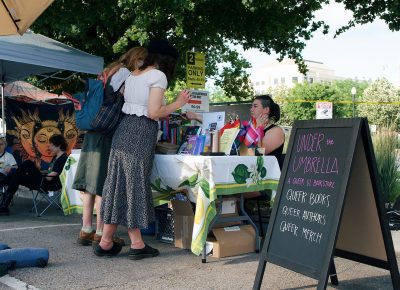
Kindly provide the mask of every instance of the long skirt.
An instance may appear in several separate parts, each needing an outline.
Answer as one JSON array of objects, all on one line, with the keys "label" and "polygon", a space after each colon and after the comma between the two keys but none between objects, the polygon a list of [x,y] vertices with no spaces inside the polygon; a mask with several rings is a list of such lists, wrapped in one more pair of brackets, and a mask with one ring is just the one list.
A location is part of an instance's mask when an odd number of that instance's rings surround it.
[{"label": "long skirt", "polygon": [[144,116],[139,117],[135,115],[126,115],[122,120],[114,134],[111,147],[111,151],[108,166],[108,173],[103,190],[103,195],[101,209],[101,215],[105,224],[116,224],[123,225],[129,228],[137,228],[141,229],[148,228],[149,224],[154,221],[154,212],[150,182],[150,177],[153,164],[156,143],[158,128],[158,123]]}]

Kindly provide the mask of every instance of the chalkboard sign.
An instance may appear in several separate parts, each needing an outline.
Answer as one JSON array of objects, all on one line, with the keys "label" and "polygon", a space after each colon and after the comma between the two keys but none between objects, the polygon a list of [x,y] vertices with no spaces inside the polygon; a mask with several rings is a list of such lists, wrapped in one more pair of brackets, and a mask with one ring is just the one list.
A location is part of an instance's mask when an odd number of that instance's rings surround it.
[{"label": "chalkboard sign", "polygon": [[[319,280],[318,289],[325,289],[329,272],[334,272],[333,254],[387,269],[393,267],[393,275],[397,270],[397,264],[394,253],[390,232],[384,222],[385,214],[382,198],[377,194],[379,190],[376,179],[376,168],[368,126],[366,119],[338,119],[330,120],[297,121],[293,127],[269,226],[262,252],[254,286],[255,289],[259,289],[267,261]],[[374,224],[375,232],[369,233],[358,229],[366,220]],[[357,205],[357,199],[365,199],[368,204],[360,211]],[[358,231],[364,240],[359,242],[358,237],[351,234]],[[398,271],[396,276],[392,276],[393,283],[399,283]],[[380,243],[376,244],[375,240],[377,235],[382,237]],[[355,218],[353,212],[360,216]],[[359,180],[361,175],[365,180]],[[347,202],[352,206],[346,206]]]}]

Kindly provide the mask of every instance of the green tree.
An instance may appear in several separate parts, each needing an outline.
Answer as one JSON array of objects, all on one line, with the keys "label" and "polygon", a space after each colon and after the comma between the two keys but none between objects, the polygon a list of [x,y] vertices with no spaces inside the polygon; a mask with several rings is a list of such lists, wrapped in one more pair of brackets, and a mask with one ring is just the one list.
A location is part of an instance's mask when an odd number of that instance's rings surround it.
[{"label": "green tree", "polygon": [[[335,101],[335,90],[327,83],[314,83],[312,84],[306,83],[302,84],[298,84],[293,88],[290,91],[286,99],[284,100],[282,108],[282,113],[286,120],[290,124],[297,120],[304,120],[315,119],[316,113],[316,101],[320,100],[323,101]],[[333,105],[333,116],[338,116],[340,114],[337,108]]]},{"label": "green tree", "polygon": [[[157,1],[139,0],[104,0],[100,1],[90,0],[56,0],[32,26],[33,30],[82,50],[104,57],[106,63],[116,59],[130,47],[139,44],[145,45],[151,38],[168,38],[183,52],[194,49],[206,53],[206,76],[214,79],[216,85],[221,87],[229,96],[233,96],[237,99],[243,99],[252,96],[248,74],[245,70],[251,66],[230,44],[241,45],[245,50],[254,48],[269,54],[274,51],[280,60],[287,57],[295,60],[301,72],[307,71],[301,54],[307,42],[319,28],[326,34],[329,28],[324,22],[315,20],[315,12],[331,1],[327,0],[296,1],[292,0],[268,1],[240,0],[223,0],[215,1],[193,0]],[[337,31],[338,35],[353,25],[371,22],[376,18],[382,18],[392,30],[400,30],[399,1],[376,0],[372,2],[355,0],[335,0],[345,5],[346,9],[354,11],[354,17],[348,25]],[[177,73],[178,79],[185,79],[185,58],[181,57]]]},{"label": "green tree", "polygon": [[[224,89],[227,95],[242,99],[252,95],[247,69],[251,65],[229,44],[242,45],[245,49],[256,48],[269,54],[274,50],[281,58],[288,57],[295,59],[302,71],[306,70],[301,54],[305,46],[305,41],[310,39],[315,31],[320,28],[327,29],[323,22],[314,20],[314,12],[329,1],[251,1],[227,0],[217,1],[183,0],[169,1],[123,0],[116,1],[106,0],[101,1],[59,0],[54,2],[34,24],[33,30],[93,54],[104,56],[106,62],[114,60],[129,47],[138,44],[145,44],[152,38],[168,38],[183,52],[193,49],[207,53],[206,77],[213,77],[216,85]],[[182,56],[178,69],[178,79],[184,79],[184,68],[185,60]]]},{"label": "green tree", "polygon": [[[370,124],[375,124],[381,126],[385,126],[392,124],[398,132],[400,129],[400,108],[399,104],[400,98],[400,93],[387,79],[383,78],[384,79],[378,79],[365,89],[362,96],[362,100],[365,104],[359,104],[357,108],[358,116],[367,117]],[[393,104],[383,104],[387,102],[398,102]]]},{"label": "green tree", "polygon": [[360,82],[349,80],[342,80],[330,83],[326,82],[309,84],[309,83],[298,84],[290,90],[282,91],[279,93],[281,94],[279,98],[274,97],[281,105],[282,114],[281,123],[285,125],[292,125],[293,121],[298,120],[315,119],[316,113],[316,101],[328,101],[333,103],[333,118],[337,118],[352,117],[352,101],[351,88],[355,87],[357,91],[357,96],[360,96],[368,85],[366,81]]},{"label": "green tree", "polygon": [[[353,87],[356,88],[355,102],[359,101],[359,100],[363,94],[364,90],[368,87],[369,83],[366,81],[342,80],[332,82],[331,87],[335,90],[335,95],[334,97],[336,101],[334,105],[340,113],[338,116],[345,117],[353,117],[353,108],[351,90]],[[355,109],[357,106],[355,104]]]},{"label": "green tree", "polygon": [[179,80],[180,81],[176,81],[172,86],[171,85],[165,93],[165,97],[167,104],[168,104],[174,101],[175,99],[182,90],[186,89],[186,82]]},{"label": "green tree", "polygon": [[338,3],[343,3],[346,9],[353,12],[353,18],[348,23],[348,24],[339,29],[336,33],[337,35],[341,33],[358,24],[364,24],[373,22],[375,19],[380,18],[388,25],[389,29],[398,31],[400,28],[400,5],[398,1],[376,0],[372,1],[350,0],[334,0]]}]

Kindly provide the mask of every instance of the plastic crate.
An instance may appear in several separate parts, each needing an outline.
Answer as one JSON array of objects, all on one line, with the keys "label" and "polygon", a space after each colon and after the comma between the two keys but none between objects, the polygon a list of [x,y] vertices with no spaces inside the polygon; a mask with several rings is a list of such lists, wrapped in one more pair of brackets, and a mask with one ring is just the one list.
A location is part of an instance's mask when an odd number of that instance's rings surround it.
[{"label": "plastic crate", "polygon": [[173,244],[174,242],[174,219],[173,210],[169,208],[165,207],[158,207],[155,209],[156,227],[156,239],[162,242]]}]

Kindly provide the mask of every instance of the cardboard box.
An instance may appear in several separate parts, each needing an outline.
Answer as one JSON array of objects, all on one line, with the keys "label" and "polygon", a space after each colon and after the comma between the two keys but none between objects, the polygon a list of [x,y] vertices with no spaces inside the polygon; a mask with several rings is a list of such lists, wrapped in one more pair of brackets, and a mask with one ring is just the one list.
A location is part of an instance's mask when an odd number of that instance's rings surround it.
[{"label": "cardboard box", "polygon": [[172,200],[171,202],[174,216],[174,239],[175,247],[186,249],[191,249],[192,236],[194,220],[194,214],[191,203],[187,201]]},{"label": "cardboard box", "polygon": [[212,230],[213,236],[208,238],[207,241],[208,247],[212,246],[212,250],[213,252],[212,257],[219,258],[227,257],[237,255],[253,252],[255,252],[255,231],[251,225],[243,225],[239,226],[220,228],[215,228]]}]

